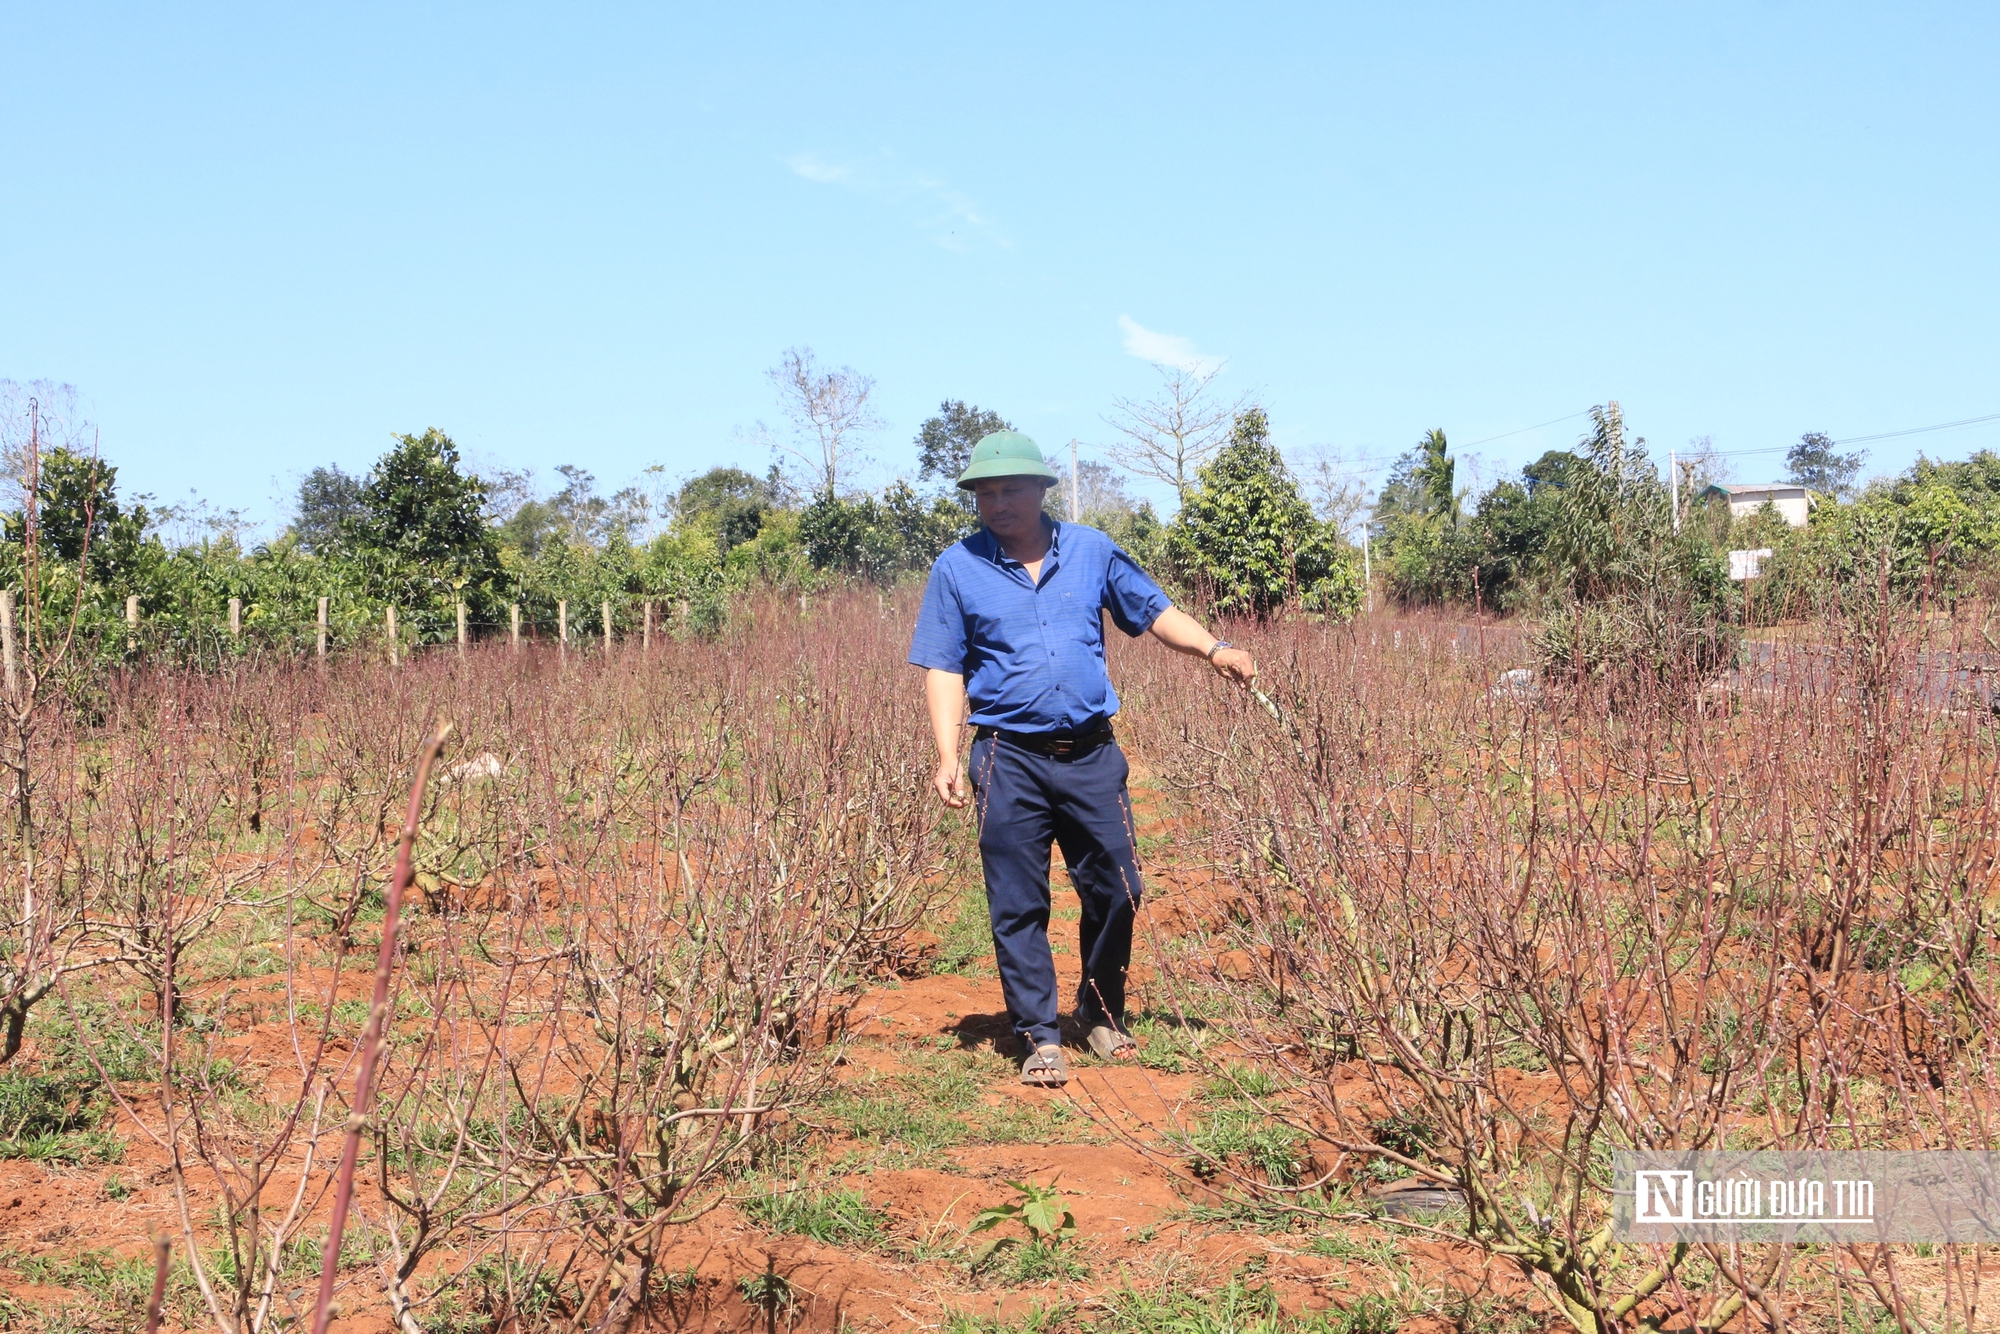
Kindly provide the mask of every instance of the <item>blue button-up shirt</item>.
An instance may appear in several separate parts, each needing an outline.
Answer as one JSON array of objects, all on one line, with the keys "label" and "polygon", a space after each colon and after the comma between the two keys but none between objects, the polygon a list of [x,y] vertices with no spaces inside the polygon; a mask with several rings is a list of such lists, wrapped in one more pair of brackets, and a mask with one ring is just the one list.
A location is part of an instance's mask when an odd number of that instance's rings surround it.
[{"label": "blue button-up shirt", "polygon": [[1103,531],[1054,521],[1038,584],[1023,565],[1003,554],[998,541],[985,527],[947,549],[933,564],[914,631],[909,661],[917,666],[963,674],[971,707],[971,723],[1026,733],[1092,731],[1116,713],[1120,704],[1106,672],[1102,610],[1130,637],[1144,633],[1171,603],[1161,589]]}]

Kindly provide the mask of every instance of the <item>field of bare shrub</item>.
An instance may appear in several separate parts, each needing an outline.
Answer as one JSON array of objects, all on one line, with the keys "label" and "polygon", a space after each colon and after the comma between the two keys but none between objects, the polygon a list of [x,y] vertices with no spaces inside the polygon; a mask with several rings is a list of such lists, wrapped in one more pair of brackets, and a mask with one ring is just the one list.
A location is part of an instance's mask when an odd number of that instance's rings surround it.
[{"label": "field of bare shrub", "polygon": [[[1138,1066],[1093,1063],[1059,1096],[1014,1083],[969,827],[928,797],[929,741],[907,648],[907,601],[861,595],[747,606],[720,638],[596,652],[435,652],[402,663],[251,661],[216,675],[134,672],[89,691],[41,692],[10,716],[0,1108],[0,1325],[64,1330],[141,1328],[164,1242],[163,1328],[308,1330],[324,1268],[340,1331],[894,1327],[1270,1331],[1991,1328],[1982,1248],[1620,1247],[1607,1231],[1609,1153],[1642,1147],[1994,1147],[1995,720],[1927,667],[1987,627],[1889,610],[1776,646],[1730,680],[1602,694],[1496,682],[1522,652],[1511,630],[1413,618],[1237,627],[1263,659],[1271,709],[1143,643],[1114,650],[1150,884],[1135,982]],[[441,721],[452,728],[423,795],[375,1063],[366,1036],[414,765]],[[350,1131],[358,1168],[341,1246],[325,1253]],[[1058,962],[1075,913],[1057,875]]]}]

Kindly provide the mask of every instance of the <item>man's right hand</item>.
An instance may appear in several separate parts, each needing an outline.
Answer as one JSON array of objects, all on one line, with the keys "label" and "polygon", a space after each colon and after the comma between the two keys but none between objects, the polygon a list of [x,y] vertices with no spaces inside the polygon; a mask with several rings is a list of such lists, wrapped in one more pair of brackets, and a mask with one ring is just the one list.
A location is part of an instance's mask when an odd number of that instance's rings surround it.
[{"label": "man's right hand", "polygon": [[940,761],[933,782],[934,789],[947,806],[954,809],[963,808],[969,803],[965,779],[956,756]]}]

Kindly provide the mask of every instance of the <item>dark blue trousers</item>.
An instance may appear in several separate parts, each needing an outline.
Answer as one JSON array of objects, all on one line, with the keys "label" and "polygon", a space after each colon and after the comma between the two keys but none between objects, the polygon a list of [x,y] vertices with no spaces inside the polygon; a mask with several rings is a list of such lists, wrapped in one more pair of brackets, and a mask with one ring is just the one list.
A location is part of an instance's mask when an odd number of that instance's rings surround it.
[{"label": "dark blue trousers", "polygon": [[1071,756],[1044,756],[991,736],[974,741],[969,760],[980,833],[979,839],[997,965],[1014,1030],[1031,1048],[1059,1042],[1056,976],[1049,942],[1051,845],[1060,845],[1082,904],[1078,946],[1084,967],[1076,1012],[1087,1027],[1108,1019],[1122,1025],[1134,920],[1142,889],[1127,785],[1129,765],[1114,741]]}]

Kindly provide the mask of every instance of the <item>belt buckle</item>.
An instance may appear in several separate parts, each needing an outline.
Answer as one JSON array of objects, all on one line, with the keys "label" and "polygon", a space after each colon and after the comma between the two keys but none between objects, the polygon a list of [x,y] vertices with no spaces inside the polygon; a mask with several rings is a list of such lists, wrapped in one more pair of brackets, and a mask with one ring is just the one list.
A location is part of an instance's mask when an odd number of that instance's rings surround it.
[{"label": "belt buckle", "polygon": [[1049,748],[1048,753],[1053,756],[1066,756],[1073,753],[1075,743],[1073,739],[1063,738],[1050,740],[1047,744]]}]

